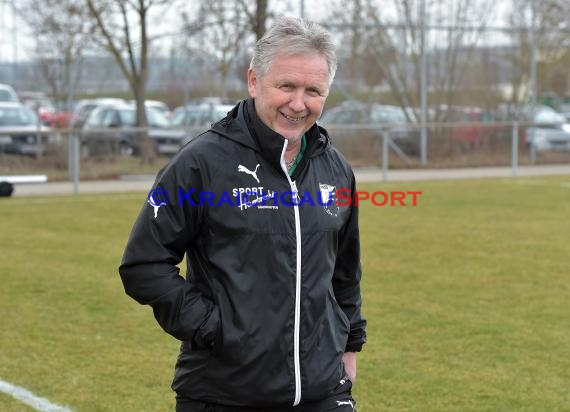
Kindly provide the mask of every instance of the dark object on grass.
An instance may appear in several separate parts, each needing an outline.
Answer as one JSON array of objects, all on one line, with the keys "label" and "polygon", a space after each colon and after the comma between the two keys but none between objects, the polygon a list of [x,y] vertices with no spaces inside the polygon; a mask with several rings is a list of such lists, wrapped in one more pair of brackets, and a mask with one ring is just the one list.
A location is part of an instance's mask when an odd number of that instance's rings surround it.
[{"label": "dark object on grass", "polygon": [[14,188],[12,183],[4,181],[0,182],[0,197],[8,197],[12,195]]}]

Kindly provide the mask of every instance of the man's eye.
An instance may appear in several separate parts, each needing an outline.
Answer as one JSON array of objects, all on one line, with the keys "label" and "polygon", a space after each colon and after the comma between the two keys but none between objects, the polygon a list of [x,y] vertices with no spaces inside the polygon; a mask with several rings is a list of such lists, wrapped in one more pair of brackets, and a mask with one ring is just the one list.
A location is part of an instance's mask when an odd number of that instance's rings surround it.
[{"label": "man's eye", "polygon": [[288,84],[284,84],[279,87],[283,90],[291,90],[292,88],[292,86]]}]

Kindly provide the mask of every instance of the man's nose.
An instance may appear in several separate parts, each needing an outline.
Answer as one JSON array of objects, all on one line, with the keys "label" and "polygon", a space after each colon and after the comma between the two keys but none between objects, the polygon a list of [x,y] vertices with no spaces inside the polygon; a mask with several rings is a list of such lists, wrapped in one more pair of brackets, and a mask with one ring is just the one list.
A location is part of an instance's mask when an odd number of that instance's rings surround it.
[{"label": "man's nose", "polygon": [[294,92],[291,97],[291,100],[289,104],[292,110],[296,112],[301,112],[306,109],[304,108],[306,107],[304,99],[304,91],[300,89]]}]

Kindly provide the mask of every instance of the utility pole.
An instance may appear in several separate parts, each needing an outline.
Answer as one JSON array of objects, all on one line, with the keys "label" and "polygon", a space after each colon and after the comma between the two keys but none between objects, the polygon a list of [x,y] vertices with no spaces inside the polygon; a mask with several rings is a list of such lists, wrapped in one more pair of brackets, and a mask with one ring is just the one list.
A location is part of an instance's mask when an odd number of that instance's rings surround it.
[{"label": "utility pole", "polygon": [[[4,2],[0,1],[0,38],[5,38],[4,34],[5,28],[5,11]],[[0,73],[0,81],[2,81],[2,73]],[[0,56],[0,61],[2,61],[3,57],[4,56]]]},{"label": "utility pole", "polygon": [[[11,83],[13,86],[17,79],[17,69],[16,65],[18,60],[17,47],[17,25],[16,20],[17,16],[16,9],[15,0],[0,0],[0,38],[5,39],[4,45],[8,46],[10,37],[11,37],[12,49],[12,64]],[[0,56],[0,60],[3,59],[10,60],[9,52],[7,51],[8,47],[4,48],[8,54]],[[9,12],[9,16],[8,20],[12,23],[9,26],[6,22],[7,18],[7,10]]]},{"label": "utility pole", "polygon": [[426,40],[426,0],[421,0],[421,8],[420,12],[421,24],[421,35],[420,39],[421,51],[420,94],[421,111],[420,116],[420,144],[421,166],[427,166],[427,129],[426,125],[427,121],[427,92],[428,88],[427,83],[427,63]]},{"label": "utility pole", "polygon": [[536,161],[536,146],[534,141],[535,135],[535,126],[534,122],[536,110],[536,96],[537,92],[536,71],[536,42],[535,33],[536,29],[535,24],[535,11],[534,0],[530,0],[529,3],[531,16],[530,37],[531,56],[530,69],[530,91],[531,95],[530,108],[530,115],[532,130],[531,132],[530,161],[533,165]]},{"label": "utility pole", "polygon": [[13,52],[12,75],[12,83],[13,87],[17,89],[18,71],[17,65],[18,63],[18,58],[17,37],[18,39],[17,30],[18,26],[16,21],[17,17],[16,7],[15,0],[11,0],[12,22],[12,46]]}]

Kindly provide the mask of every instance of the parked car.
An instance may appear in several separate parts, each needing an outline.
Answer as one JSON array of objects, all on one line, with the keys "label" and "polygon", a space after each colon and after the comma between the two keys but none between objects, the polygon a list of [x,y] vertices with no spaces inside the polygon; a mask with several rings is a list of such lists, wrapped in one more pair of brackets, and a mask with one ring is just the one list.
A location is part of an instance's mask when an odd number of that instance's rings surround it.
[{"label": "parked car", "polygon": [[[524,127],[524,139],[527,145],[534,146],[537,151],[559,150],[570,151],[570,124],[563,114],[556,111],[548,106],[540,105],[535,108],[534,117],[534,126]],[[519,117],[521,121],[531,122],[532,118],[530,107],[524,107],[520,112]]]},{"label": "parked car", "polygon": [[21,102],[36,113],[43,124],[55,128],[65,128],[72,124],[76,114],[58,110],[57,108],[46,94],[41,92],[20,92],[19,97]]},{"label": "parked car", "polygon": [[344,145],[363,144],[367,146],[374,145],[381,141],[382,133],[387,130],[392,141],[407,155],[417,155],[419,151],[419,134],[416,128],[409,127],[405,111],[401,107],[374,103],[370,104],[356,101],[346,101],[340,105],[328,110],[321,116],[319,123],[330,130],[332,139],[340,146]]},{"label": "parked car", "polygon": [[564,96],[561,100],[558,110],[566,119],[567,122],[570,122],[570,96]]},{"label": "parked car", "polygon": [[228,105],[235,106],[237,103],[237,101],[233,99],[225,97],[211,96],[207,96],[205,97],[201,97],[195,98],[187,102],[186,101],[186,105],[209,104],[220,105]]},{"label": "parked car", "polygon": [[531,106],[513,107],[501,106],[499,109],[503,120],[510,122],[519,121],[519,139],[520,143],[530,147],[534,146],[537,151],[562,150],[570,150],[570,124],[563,114],[546,105],[536,105],[533,118]]},{"label": "parked car", "polygon": [[[82,149],[84,154],[101,154],[112,153],[124,155],[130,155],[140,153],[140,148],[137,141],[137,137],[140,132],[134,129],[136,124],[136,112],[134,104],[120,103],[111,105],[107,104],[97,107],[91,111],[82,128]],[[147,108],[146,113],[148,128],[148,137],[152,142],[157,154],[172,155],[178,151],[184,139],[184,131],[171,129],[170,123],[162,113],[153,109]]]},{"label": "parked car", "polygon": [[86,120],[90,114],[92,110],[99,106],[105,105],[122,104],[128,103],[125,99],[117,98],[98,98],[96,99],[85,99],[79,100],[76,104],[74,108],[74,112],[75,114],[73,126],[78,129],[81,129]]},{"label": "parked car", "polygon": [[567,122],[570,122],[570,104],[566,104],[568,105],[562,105],[560,109],[560,113],[564,116]]},{"label": "parked car", "polygon": [[[500,150],[511,143],[512,126],[509,122],[500,112],[495,109],[486,109],[474,106],[451,106],[441,105],[436,107],[432,107],[430,121],[438,124],[432,128],[431,132],[436,136],[451,139],[447,142],[452,142],[456,145],[455,147],[461,150],[470,150],[484,147],[488,150]],[[445,126],[441,123],[450,123]]]},{"label": "parked car", "polygon": [[42,125],[34,112],[18,102],[0,102],[0,152],[3,153],[39,156],[45,154],[49,142],[52,136],[50,128]]},{"label": "parked car", "polygon": [[19,102],[19,99],[17,95],[12,87],[6,84],[0,84],[0,102]]},{"label": "parked car", "polygon": [[[160,112],[168,119],[170,119],[172,115],[172,113],[170,109],[167,104],[161,101],[155,100],[145,100],[145,106],[146,108],[150,108]],[[132,100],[129,102],[135,106],[136,102]]]},{"label": "parked car", "polygon": [[43,93],[37,92],[20,92],[19,97],[20,101],[26,106],[38,114],[38,116],[43,124],[48,125],[50,122],[52,117],[57,111],[56,107],[49,98],[48,96]]},{"label": "parked car", "polygon": [[225,117],[229,111],[233,110],[234,104],[229,104],[201,103],[203,104],[193,104],[179,107],[174,110],[171,122],[171,127],[185,130],[187,137],[184,143],[190,140],[195,136],[209,128],[211,124]]}]

